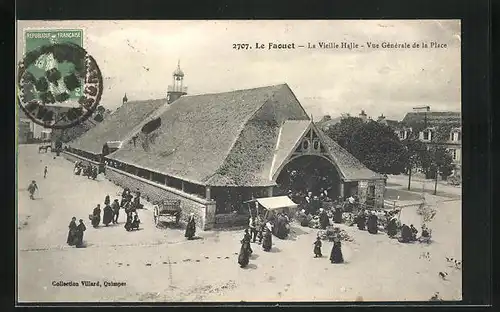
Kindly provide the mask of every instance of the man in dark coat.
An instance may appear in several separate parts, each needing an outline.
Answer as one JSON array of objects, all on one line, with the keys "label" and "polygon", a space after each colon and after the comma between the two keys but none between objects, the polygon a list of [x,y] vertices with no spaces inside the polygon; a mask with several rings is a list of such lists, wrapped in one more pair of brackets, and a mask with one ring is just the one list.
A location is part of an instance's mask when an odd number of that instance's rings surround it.
[{"label": "man in dark coat", "polygon": [[405,224],[404,223],[401,229],[401,237],[399,241],[403,243],[408,243],[411,241],[412,237],[412,233],[409,227]]},{"label": "man in dark coat", "polygon": [[249,221],[249,226],[252,238],[252,240],[255,244],[256,240],[258,231],[257,228],[258,226],[256,218],[252,216]]},{"label": "man in dark coat", "polygon": [[93,227],[96,228],[97,228],[99,224],[101,219],[100,215],[101,213],[100,204],[99,204],[94,208],[92,216],[92,222],[91,222]]},{"label": "man in dark coat", "polygon": [[314,196],[311,202],[312,211],[311,212],[312,214],[316,214],[319,211],[321,204],[320,200],[318,196]]},{"label": "man in dark coat", "polygon": [[324,230],[326,229],[326,227],[330,225],[330,222],[328,216],[326,212],[323,208],[320,208],[320,212],[319,217],[320,228]]},{"label": "man in dark coat", "polygon": [[270,229],[266,227],[263,240],[262,245],[264,251],[270,251],[272,246],[272,234]]},{"label": "man in dark coat", "polygon": [[113,211],[113,220],[112,220],[114,224],[116,224],[118,223],[118,219],[119,215],[120,205],[118,201],[118,199],[115,199],[111,206],[111,207]]},{"label": "man in dark coat", "polygon": [[194,215],[195,214],[191,213],[188,220],[185,232],[185,236],[188,240],[192,240],[194,238],[196,230],[196,227]]},{"label": "man in dark coat", "polygon": [[79,225],[77,226],[76,233],[76,238],[77,236],[76,243],[76,247],[78,248],[83,247],[83,238],[84,232],[86,229],[82,219],[79,220]]},{"label": "man in dark coat", "polygon": [[342,223],[342,215],[343,211],[342,206],[340,203],[335,206],[334,217],[334,223],[338,223],[336,224]]},{"label": "man in dark coat", "polygon": [[331,253],[330,258],[331,263],[343,263],[344,261],[341,249],[341,242],[339,238],[335,236],[334,241],[334,242]]},{"label": "man in dark coat", "polygon": [[67,240],[67,244],[71,246],[75,245],[76,243],[76,232],[77,228],[76,221],[76,217],[73,217],[68,227],[69,229]]},{"label": "man in dark coat", "polygon": [[262,243],[265,229],[265,223],[260,216],[257,216],[258,222],[259,223],[258,230],[258,244],[260,244]]},{"label": "man in dark coat", "polygon": [[365,230],[366,218],[365,214],[363,210],[361,210],[357,217],[357,225],[359,230]]},{"label": "man in dark coat", "polygon": [[103,210],[103,223],[106,227],[107,226],[112,222],[113,218],[113,211],[111,207],[111,206],[108,205],[110,204],[106,205],[104,209]]},{"label": "man in dark coat", "polygon": [[372,211],[368,217],[367,226],[368,232],[371,234],[377,234],[378,232],[378,228],[377,224],[378,222],[378,218],[373,211]]},{"label": "man in dark coat", "polygon": [[322,257],[322,254],[321,249],[322,245],[321,238],[318,236],[316,240],[313,245],[314,245],[314,258],[321,257]]}]

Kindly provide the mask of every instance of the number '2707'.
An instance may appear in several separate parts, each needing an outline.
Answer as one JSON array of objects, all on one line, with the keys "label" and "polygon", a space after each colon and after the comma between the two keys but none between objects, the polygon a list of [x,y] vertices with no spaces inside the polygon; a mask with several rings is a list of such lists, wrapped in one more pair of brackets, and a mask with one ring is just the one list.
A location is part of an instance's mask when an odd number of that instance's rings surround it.
[{"label": "number '2707'", "polygon": [[232,45],[233,49],[240,50],[246,50],[251,49],[250,45],[247,43],[243,43],[241,44],[234,44]]}]

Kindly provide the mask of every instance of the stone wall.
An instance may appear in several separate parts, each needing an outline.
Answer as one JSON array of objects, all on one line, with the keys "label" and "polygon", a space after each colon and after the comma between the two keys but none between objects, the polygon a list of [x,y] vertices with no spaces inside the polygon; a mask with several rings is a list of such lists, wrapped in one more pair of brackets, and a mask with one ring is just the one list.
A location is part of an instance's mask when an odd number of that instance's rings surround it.
[{"label": "stone wall", "polygon": [[197,227],[206,230],[213,228],[215,221],[215,203],[183,192],[179,190],[144,179],[112,167],[106,167],[106,176],[109,180],[123,188],[127,187],[133,192],[139,189],[142,197],[151,202],[158,201],[164,199],[181,201],[181,220],[186,221],[190,213],[194,213]]},{"label": "stone wall", "polygon": [[382,208],[384,204],[385,183],[383,179],[379,180],[366,180],[358,182],[358,196],[361,204],[365,204],[367,200],[368,194],[368,189],[371,185],[375,187],[375,198],[374,200],[376,208]]},{"label": "stone wall", "polygon": [[377,181],[373,181],[375,185],[375,203],[376,207],[381,208],[384,206],[385,185],[384,180],[375,180]]},{"label": "stone wall", "polygon": [[224,228],[237,227],[244,226],[248,225],[249,221],[249,215],[240,214],[234,213],[230,213],[226,214],[219,214],[215,215],[215,228]]},{"label": "stone wall", "polygon": [[359,200],[361,204],[365,204],[367,199],[368,187],[368,181],[359,181],[358,184],[358,194]]}]

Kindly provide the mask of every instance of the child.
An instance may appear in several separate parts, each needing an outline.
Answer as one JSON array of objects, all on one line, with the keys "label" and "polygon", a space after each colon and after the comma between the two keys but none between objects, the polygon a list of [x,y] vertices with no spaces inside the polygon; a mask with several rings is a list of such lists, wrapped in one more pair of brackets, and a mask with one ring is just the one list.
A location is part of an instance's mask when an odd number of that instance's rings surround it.
[{"label": "child", "polygon": [[315,254],[314,258],[320,257],[321,259],[322,255],[321,249],[322,245],[321,238],[318,236],[316,240],[313,245],[315,246],[314,249],[314,254]]}]

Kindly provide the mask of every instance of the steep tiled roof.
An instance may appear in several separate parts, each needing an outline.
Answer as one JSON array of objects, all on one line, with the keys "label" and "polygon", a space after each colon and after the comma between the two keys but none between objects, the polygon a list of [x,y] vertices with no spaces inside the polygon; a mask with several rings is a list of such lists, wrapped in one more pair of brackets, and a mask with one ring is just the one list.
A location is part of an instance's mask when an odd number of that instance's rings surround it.
[{"label": "steep tiled roof", "polygon": [[423,123],[426,117],[429,125],[432,125],[446,123],[461,123],[461,112],[410,112],[405,115],[402,121],[402,123],[409,125],[416,123]]},{"label": "steep tiled roof", "polygon": [[166,105],[166,99],[157,99],[159,100],[136,101],[132,101],[125,103],[103,121],[69,144],[73,148],[96,154],[100,154],[105,143],[109,141],[121,141],[140,123],[144,120],[153,112],[160,107]]},{"label": "steep tiled roof", "polygon": [[[271,111],[276,100],[284,107],[293,103],[279,100],[283,93],[293,95],[286,84],[266,87],[213,94],[185,96],[172,103],[170,108],[160,115],[161,126],[151,134],[155,139],[140,135],[135,145],[130,142],[125,143],[122,148],[107,157],[113,159],[194,182],[202,184],[208,183],[232,185],[237,182],[243,184],[261,184],[262,168],[264,160],[260,160],[260,165],[255,164],[254,171],[241,166],[248,163],[249,159],[256,159],[258,153],[267,154],[263,151],[272,148],[273,133],[277,134],[278,127],[253,120],[253,116],[258,113],[265,104]],[[243,177],[243,170],[249,171]],[[263,126],[261,130],[257,125]],[[273,184],[271,180],[268,185]]]}]

